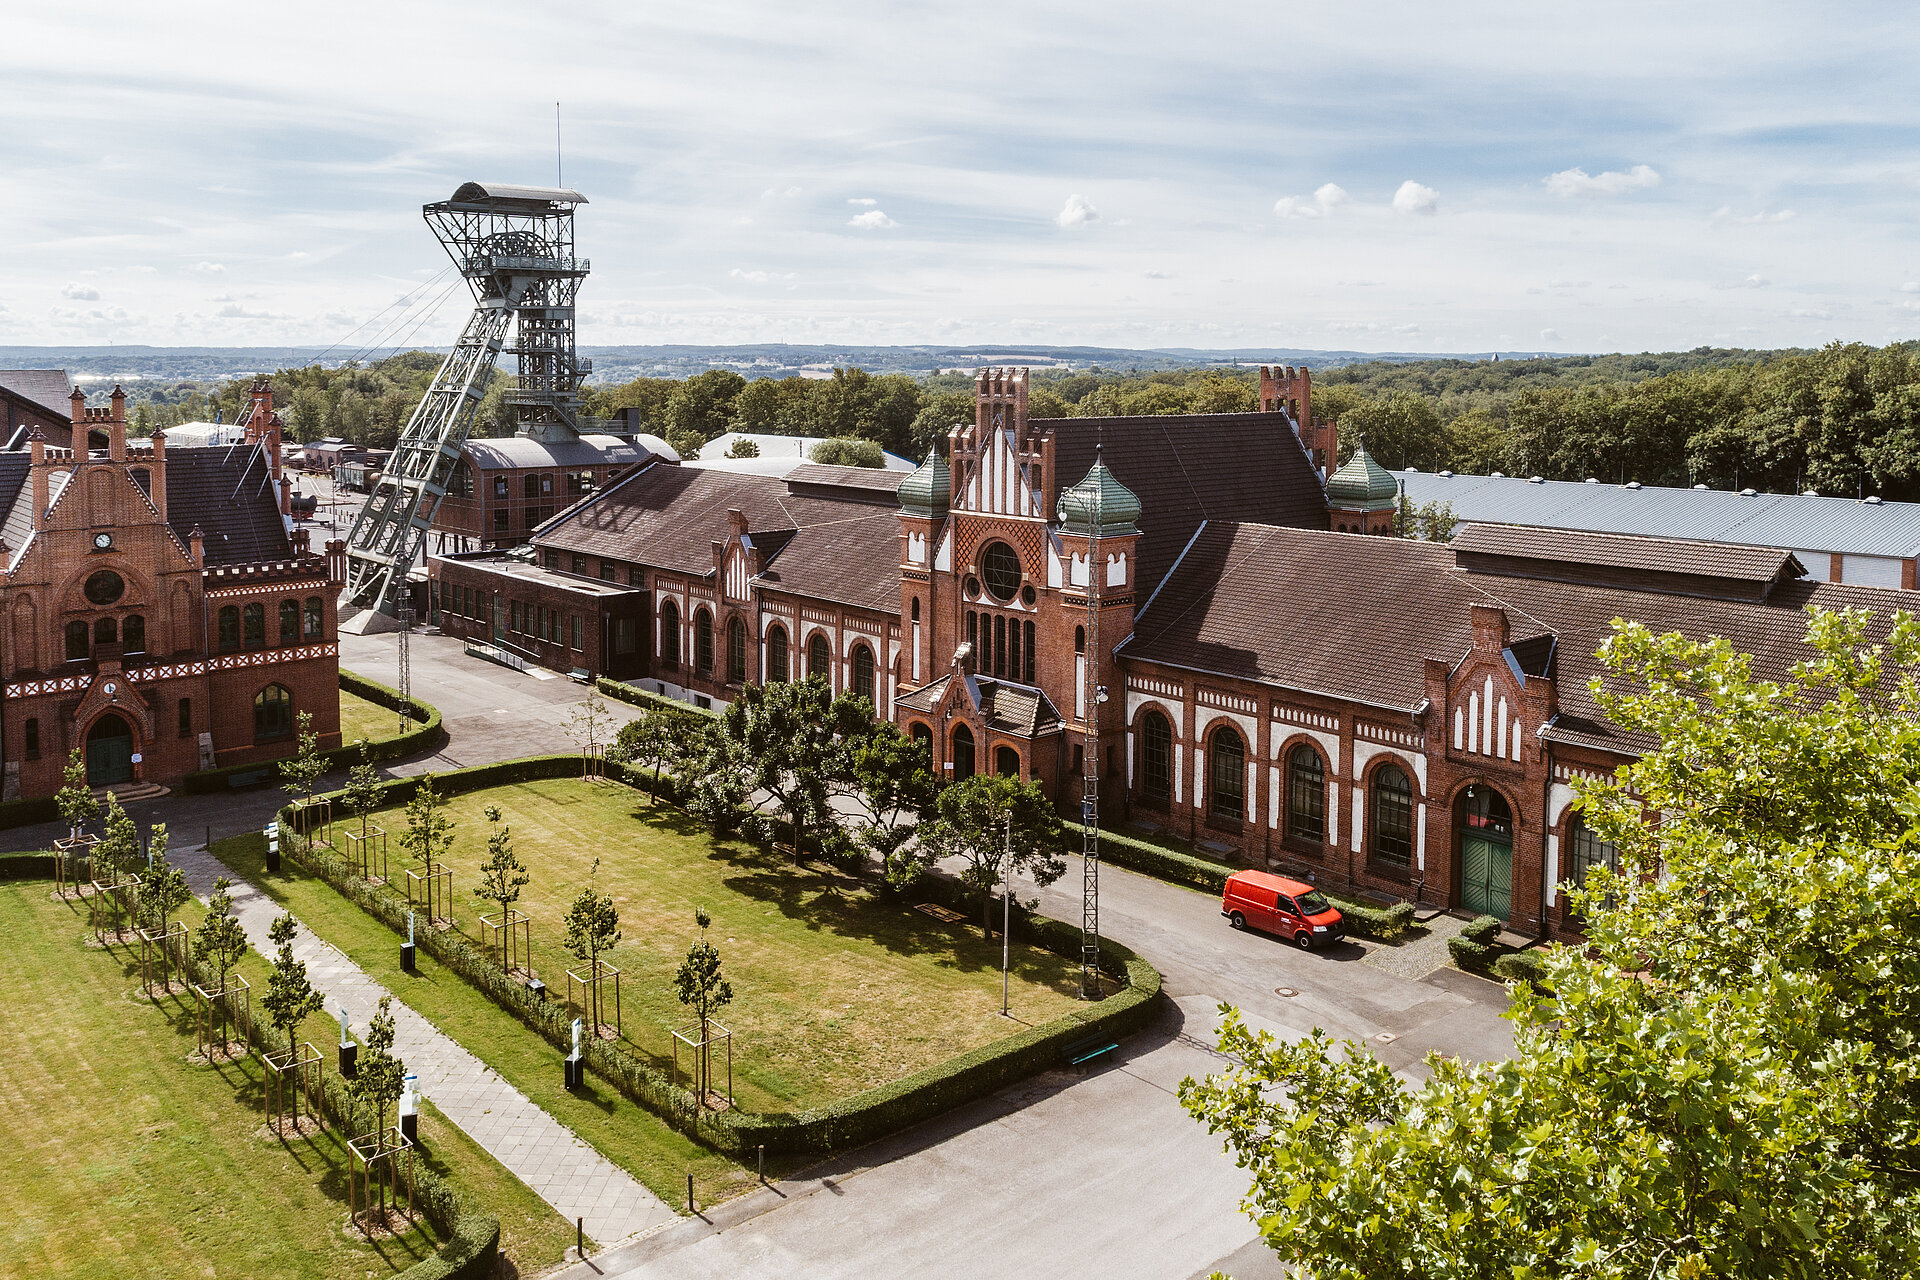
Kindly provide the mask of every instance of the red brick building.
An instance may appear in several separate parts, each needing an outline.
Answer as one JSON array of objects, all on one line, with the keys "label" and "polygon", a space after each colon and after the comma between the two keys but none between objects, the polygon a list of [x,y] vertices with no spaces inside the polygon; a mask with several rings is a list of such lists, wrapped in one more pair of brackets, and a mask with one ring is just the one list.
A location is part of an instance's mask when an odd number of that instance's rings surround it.
[{"label": "red brick building", "polygon": [[527,540],[536,528],[560,511],[593,493],[654,456],[643,444],[607,435],[585,435],[567,440],[544,441],[524,436],[470,439],[464,444],[444,498],[436,509],[431,527],[435,554],[507,548]]},{"label": "red brick building", "polygon": [[[1808,604],[1898,608],[1899,593],[1813,583],[1788,551],[1497,525],[1467,526],[1450,545],[1390,538],[1395,481],[1360,450],[1336,471],[1337,427],[1313,417],[1306,371],[1264,370],[1261,413],[1137,418],[1029,419],[1024,373],[995,371],[978,379],[975,417],[910,476],[806,466],[783,480],[649,464],[540,529],[522,561],[457,556],[429,562],[448,629],[489,634],[546,666],[604,672],[680,698],[724,702],[746,682],[823,674],[834,690],[867,693],[879,714],[926,742],[940,777],[995,771],[1036,779],[1074,810],[1091,714],[1099,718],[1103,813],[1329,886],[1496,914],[1524,933],[1571,932],[1561,885],[1613,856],[1571,812],[1573,779],[1609,771],[1646,748],[1606,723],[1588,688],[1612,618],[1727,639],[1769,668],[1795,660]],[[1087,635],[1089,584],[1100,606],[1097,646]]]},{"label": "red brick building", "polygon": [[51,446],[35,431],[23,451],[0,452],[0,681],[4,682],[0,743],[5,798],[44,796],[57,790],[69,751],[82,749],[94,784],[170,783],[195,770],[289,755],[298,712],[311,712],[323,746],[339,745],[335,600],[344,581],[344,545],[314,556],[286,516],[290,485],[280,474],[280,424],[264,381],[254,384],[245,445],[168,450],[163,433],[141,442],[127,439],[124,396],[116,388],[109,408],[89,409],[77,390],[71,397],[70,438],[103,437],[103,448],[79,453]]}]

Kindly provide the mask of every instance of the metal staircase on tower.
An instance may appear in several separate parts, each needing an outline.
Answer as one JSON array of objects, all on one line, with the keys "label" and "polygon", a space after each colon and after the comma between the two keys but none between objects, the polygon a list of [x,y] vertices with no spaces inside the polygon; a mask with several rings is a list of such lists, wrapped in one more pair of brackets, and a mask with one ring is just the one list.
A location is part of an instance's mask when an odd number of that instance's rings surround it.
[{"label": "metal staircase on tower", "polygon": [[518,356],[518,385],[506,398],[515,413],[517,433],[551,443],[575,438],[580,426],[580,385],[591,366],[576,355],[575,300],[590,263],[575,256],[573,214],[587,200],[576,191],[468,182],[445,201],[424,205],[423,215],[475,295],[475,308],[459,339],[401,433],[390,462],[353,523],[347,538],[348,582],[344,605],[369,607],[393,617],[407,573],[416,565],[439,500],[444,496],[500,353]]}]

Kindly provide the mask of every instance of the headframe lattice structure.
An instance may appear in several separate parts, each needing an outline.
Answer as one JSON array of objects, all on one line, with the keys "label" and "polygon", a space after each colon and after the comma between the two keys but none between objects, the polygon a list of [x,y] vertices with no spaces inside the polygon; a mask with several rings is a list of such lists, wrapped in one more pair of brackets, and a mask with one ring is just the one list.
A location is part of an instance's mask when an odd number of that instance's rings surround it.
[{"label": "headframe lattice structure", "polygon": [[[575,254],[573,213],[586,199],[577,191],[468,182],[449,199],[423,206],[423,215],[475,295],[476,306],[459,339],[401,433],[392,458],[348,533],[348,602],[393,615],[405,577],[417,560],[440,499],[444,496],[498,356],[504,350],[519,357],[518,386],[506,399],[514,407],[519,434],[550,441],[570,438],[579,432],[580,383],[590,368],[575,353],[575,300],[590,263]],[[507,346],[508,329],[518,320],[513,345]]]}]

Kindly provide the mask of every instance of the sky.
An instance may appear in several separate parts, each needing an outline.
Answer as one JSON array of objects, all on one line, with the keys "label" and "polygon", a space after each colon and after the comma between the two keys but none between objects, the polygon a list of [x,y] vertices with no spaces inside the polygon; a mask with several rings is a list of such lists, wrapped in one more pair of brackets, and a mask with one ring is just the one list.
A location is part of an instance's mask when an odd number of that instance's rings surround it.
[{"label": "sky", "polygon": [[1571,351],[1800,346],[1920,338],[1920,14],[1909,4],[1637,3],[1053,4],[490,4],[168,5],[7,1],[0,56],[0,345],[451,344],[470,303],[418,211],[468,179],[551,185],[558,101],[563,181],[586,195],[576,234],[593,267],[579,300],[582,344],[802,342]]}]

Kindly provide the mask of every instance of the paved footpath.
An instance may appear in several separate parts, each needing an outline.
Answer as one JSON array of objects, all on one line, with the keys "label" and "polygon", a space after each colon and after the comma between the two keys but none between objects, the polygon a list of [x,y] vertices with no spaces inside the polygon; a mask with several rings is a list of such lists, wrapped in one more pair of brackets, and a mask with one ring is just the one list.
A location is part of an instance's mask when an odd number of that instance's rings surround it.
[{"label": "paved footpath", "polygon": [[[674,1222],[678,1216],[627,1172],[615,1166],[427,1020],[395,999],[391,1007],[396,1023],[395,1052],[419,1078],[421,1090],[452,1121],[571,1222],[582,1217],[586,1234],[605,1246]],[[326,996],[326,1013],[336,1016],[343,1003],[357,1035],[363,1035],[381,996],[389,994],[341,952],[302,927],[293,943],[296,957],[307,964],[310,981]],[[271,957],[268,928],[279,908],[247,881],[235,879],[231,892],[236,912],[254,948]],[[202,846],[178,849],[170,855],[203,900],[219,876],[233,874]]]}]

